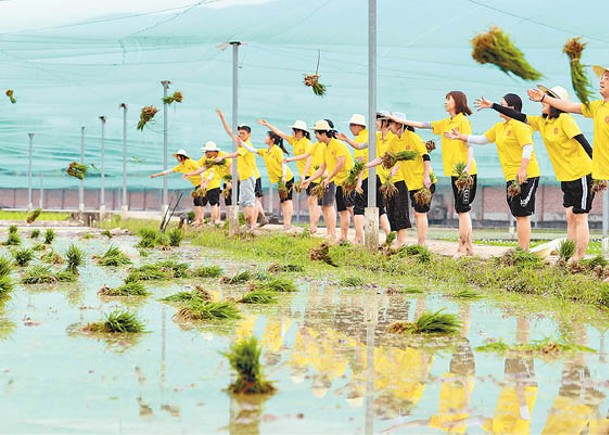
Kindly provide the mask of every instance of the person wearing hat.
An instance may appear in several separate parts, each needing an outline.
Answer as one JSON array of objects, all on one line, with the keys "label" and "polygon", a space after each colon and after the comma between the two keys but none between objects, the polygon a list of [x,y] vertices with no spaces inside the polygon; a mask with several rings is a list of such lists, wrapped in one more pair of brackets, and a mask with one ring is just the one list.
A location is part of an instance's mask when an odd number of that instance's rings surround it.
[{"label": "person wearing hat", "polygon": [[[171,155],[178,161],[178,165],[173,168],[150,175],[150,178],[153,179],[162,176],[166,176],[172,173],[179,172],[183,174],[189,174],[199,169],[198,163],[190,158],[184,149],[181,149]],[[201,186],[202,181],[200,175],[192,175],[188,177],[188,179],[194,187],[193,194],[193,200],[195,216],[193,226],[199,226],[203,224],[203,198],[196,194],[196,193]]]},{"label": "person wearing hat", "polygon": [[[572,116],[552,106],[541,97],[542,116],[530,116],[520,112],[492,102],[482,97],[474,102],[479,110],[491,108],[511,118],[529,125],[536,131],[540,132],[557,179],[561,184],[561,189],[563,193],[563,205],[565,209],[567,225],[567,237],[575,242],[576,248],[575,254],[571,257],[570,262],[578,262],[585,254],[589,240],[588,214],[591,208],[595,193],[591,190],[592,182],[592,149]],[[568,93],[562,86],[556,86],[550,89],[538,84],[539,89],[550,97],[568,101]]]},{"label": "person wearing hat", "polygon": [[[309,153],[312,146],[310,138],[310,133],[307,129],[307,125],[305,121],[297,120],[289,127],[292,129],[292,135],[287,134],[271,124],[265,119],[260,119],[258,123],[268,128],[274,133],[290,144],[293,148],[294,154],[294,158],[284,159],[285,163],[296,161],[300,179],[303,180],[308,176],[312,175],[314,171],[312,163],[312,158]],[[311,185],[307,190],[307,200],[309,215],[309,230],[312,234],[316,233],[321,210],[318,204],[318,199],[315,195],[311,194]]]},{"label": "person wearing hat", "polygon": [[230,173],[230,169],[231,159],[225,159],[223,165],[212,165],[211,162],[215,160],[218,156],[225,156],[228,154],[220,151],[215,142],[209,141],[201,149],[204,154],[198,162],[200,168],[191,173],[184,174],[182,178],[187,178],[194,175],[202,174],[202,185],[206,190],[206,194],[203,200],[203,207],[210,203],[210,222],[213,226],[220,221],[220,210],[219,206],[220,198],[220,187],[225,176]]},{"label": "person wearing hat", "polygon": [[[302,186],[304,189],[313,181],[321,177],[327,171],[327,177],[321,181],[321,185],[325,190],[333,181],[336,186],[336,191],[335,198],[337,210],[339,214],[341,232],[340,241],[346,240],[350,222],[348,209],[351,205],[343,192],[342,186],[354,164],[353,159],[346,145],[334,137],[335,133],[329,122],[323,119],[316,122],[313,127],[316,138],[325,148],[324,153],[324,160],[316,171],[309,177],[303,181]],[[331,223],[326,221],[329,231]]]},{"label": "person wearing hat", "polygon": [[599,92],[602,98],[588,104],[571,102],[567,100],[553,97],[551,94],[545,93],[538,89],[532,89],[528,91],[529,98],[533,101],[543,102],[564,112],[580,114],[588,118],[592,118],[594,123],[594,130],[592,164],[592,178],[595,180],[609,180],[609,68],[604,66],[596,65],[592,67],[600,81],[599,88]]},{"label": "person wearing hat", "polygon": [[237,151],[233,153],[217,157],[214,161],[219,162],[228,158],[237,158],[237,172],[239,183],[238,196],[239,194],[239,204],[243,209],[246,221],[246,227],[250,229],[254,229],[257,218],[257,209],[255,192],[257,168],[255,160],[256,149],[254,148],[249,140],[251,133],[251,129],[246,126],[240,125],[238,131],[238,135],[233,133],[230,128],[223,115],[222,111],[218,109],[217,113],[227,133],[237,144]]},{"label": "person wearing hat", "polygon": [[[496,124],[482,135],[467,135],[454,131],[446,134],[449,138],[464,141],[470,146],[474,144],[484,145],[492,142],[496,143],[499,159],[506,182],[506,197],[511,214],[515,217],[518,236],[518,246],[525,251],[529,249],[531,233],[530,217],[535,211],[535,196],[539,182],[540,170],[533,148],[532,128],[501,113],[499,115],[503,120]],[[518,112],[522,111],[522,100],[517,94],[507,93],[500,102],[501,106],[510,108]],[[515,195],[509,195],[510,185],[515,182],[520,186],[520,192]]]},{"label": "person wearing hat", "polygon": [[[441,135],[441,145],[444,176],[450,176],[455,208],[459,219],[459,242],[456,257],[467,255],[473,255],[473,234],[470,210],[475,197],[477,184],[477,170],[476,163],[473,157],[473,148],[468,148],[466,144],[460,141],[447,138],[445,134],[455,130],[463,134],[471,135],[471,125],[467,116],[472,114],[472,110],[468,107],[466,95],[460,91],[452,91],[446,94],[444,106],[450,117],[434,122],[422,122],[405,119],[392,118],[393,121],[414,128],[432,129],[433,133]],[[460,163],[466,164],[465,172],[473,178],[473,186],[461,189],[457,188],[456,182],[458,178],[454,172],[454,167]]]}]

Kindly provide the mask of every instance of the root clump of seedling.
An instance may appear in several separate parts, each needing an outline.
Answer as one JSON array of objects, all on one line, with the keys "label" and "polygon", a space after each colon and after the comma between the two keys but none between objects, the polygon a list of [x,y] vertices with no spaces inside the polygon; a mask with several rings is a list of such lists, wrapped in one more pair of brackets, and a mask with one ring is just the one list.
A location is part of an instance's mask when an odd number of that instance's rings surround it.
[{"label": "root clump of seedling", "polygon": [[235,382],[229,386],[229,391],[235,394],[271,394],[276,391],[275,387],[268,381],[264,377],[260,363],[261,349],[256,338],[254,336],[242,339],[233,344],[228,352],[222,354],[228,358],[231,367],[237,372],[237,378]]},{"label": "root clump of seedling", "polygon": [[459,162],[454,166],[453,171],[453,176],[457,177],[455,185],[460,193],[464,190],[473,188],[474,182],[473,177],[465,171],[467,164],[463,162]]},{"label": "root clump of seedling", "polygon": [[319,246],[312,249],[309,255],[309,259],[315,261],[321,261],[331,266],[335,267],[339,267],[330,256],[329,253],[330,247],[329,243],[324,241]]}]

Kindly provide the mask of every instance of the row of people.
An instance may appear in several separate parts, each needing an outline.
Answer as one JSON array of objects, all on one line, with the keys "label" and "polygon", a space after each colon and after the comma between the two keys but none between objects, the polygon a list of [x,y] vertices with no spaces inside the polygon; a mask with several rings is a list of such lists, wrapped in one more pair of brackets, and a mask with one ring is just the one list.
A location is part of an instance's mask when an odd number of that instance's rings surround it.
[{"label": "row of people", "polygon": [[[220,110],[218,114],[226,131],[237,144],[237,151],[231,154],[215,151],[207,155],[202,167],[191,170],[184,165],[179,169],[195,184],[199,180],[191,179],[201,173],[206,174],[200,182],[205,184],[217,166],[209,165],[236,157],[239,182],[239,205],[243,207],[248,225],[254,227],[256,219],[255,181],[258,173],[254,155],[263,156],[271,183],[283,183],[284,190],[280,197],[285,228],[289,228],[291,223],[294,176],[286,163],[296,161],[301,182],[298,187],[307,191],[311,231],[316,232],[319,216],[323,213],[329,239],[336,239],[336,211],[340,222],[340,239],[345,241],[353,214],[356,244],[363,242],[364,210],[367,204],[367,169],[378,166],[376,184],[381,226],[386,233],[397,232],[396,246],[405,244],[406,230],[410,228],[409,201],[413,206],[419,244],[425,244],[430,199],[435,189],[435,177],[431,168],[431,158],[424,142],[413,129],[431,129],[434,134],[441,136],[441,153],[443,174],[451,179],[455,210],[459,218],[459,241],[457,255],[473,255],[471,207],[476,195],[477,170],[473,147],[493,142],[497,144],[498,156],[506,182],[506,198],[512,215],[516,218],[519,247],[528,250],[531,232],[530,217],[535,212],[535,195],[541,174],[534,150],[532,132],[539,131],[547,150],[556,178],[561,184],[569,238],[575,241],[577,249],[572,261],[578,261],[585,253],[589,239],[588,218],[594,196],[593,180],[609,180],[609,69],[595,65],[594,70],[599,78],[601,99],[588,105],[569,102],[566,90],[558,85],[550,89],[543,86],[528,91],[529,99],[541,102],[541,115],[533,116],[522,113],[522,99],[514,93],[506,93],[498,105],[482,97],[474,102],[478,110],[492,109],[498,112],[501,120],[482,135],[473,135],[468,116],[472,114],[465,94],[457,90],[447,93],[444,106],[449,117],[433,122],[413,121],[400,112],[382,112],[377,115],[376,155],[372,158],[368,153],[368,132],[364,116],[353,115],[349,124],[353,138],[337,131],[331,119],[321,119],[313,125],[314,143],[304,121],[295,121],[289,135],[262,118],[259,123],[269,129],[265,141],[267,148],[262,150],[253,148],[250,140],[251,130],[250,126],[240,125],[237,133],[232,132]],[[573,118],[566,112],[579,113],[594,119],[594,152]],[[344,184],[357,159],[365,165],[353,194]],[[385,153],[396,154],[408,150],[416,151],[416,158],[386,164]],[[460,163],[471,180],[464,184],[454,168]],[[288,157],[282,141],[287,141],[293,148],[295,157]],[[424,189],[428,192],[426,201],[418,201],[416,194]],[[384,195],[386,184],[392,184],[394,195]],[[355,149],[352,157],[348,145]]]}]

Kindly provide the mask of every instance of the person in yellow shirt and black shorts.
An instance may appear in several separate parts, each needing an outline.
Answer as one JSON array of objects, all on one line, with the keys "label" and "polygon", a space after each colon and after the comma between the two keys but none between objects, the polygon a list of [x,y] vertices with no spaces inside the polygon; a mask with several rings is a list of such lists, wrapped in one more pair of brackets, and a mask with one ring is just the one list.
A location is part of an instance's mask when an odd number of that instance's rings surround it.
[{"label": "person in yellow shirt and black shorts", "polygon": [[[592,189],[592,148],[582,133],[572,116],[551,106],[547,102],[542,101],[542,116],[528,116],[522,113],[489,101],[483,97],[474,103],[481,109],[491,108],[509,117],[529,125],[535,130],[540,132],[545,145],[557,179],[560,181],[563,194],[563,206],[566,212],[567,228],[567,237],[575,242],[576,246],[575,254],[571,257],[570,262],[578,262],[585,255],[589,240],[588,214],[591,209],[594,196]],[[544,93],[556,99],[568,100],[568,93],[564,88],[557,86],[549,89],[544,86],[538,85]]]},{"label": "person in yellow shirt and black shorts", "polygon": [[333,181],[336,186],[336,191],[335,198],[337,210],[339,214],[340,224],[341,230],[340,241],[346,241],[350,223],[348,207],[352,206],[350,205],[349,198],[344,196],[342,186],[354,164],[353,159],[346,145],[334,137],[334,131],[327,120],[323,119],[316,122],[313,127],[314,132],[318,141],[325,145],[324,160],[316,171],[309,177],[303,181],[302,186],[304,189],[313,181],[321,177],[325,173],[327,168],[328,173],[326,178],[321,181],[321,185],[326,190]]},{"label": "person in yellow shirt and black shorts", "polygon": [[[170,169],[150,175],[151,180],[160,176],[166,176],[172,173],[179,172],[186,174],[191,173],[199,169],[198,163],[190,158],[185,150],[181,149],[172,155],[178,161],[178,165]],[[203,224],[203,198],[196,194],[201,185],[201,175],[193,175],[188,177],[188,179],[194,187],[193,194],[193,200],[195,215],[195,219],[192,226],[199,226]]]},{"label": "person in yellow shirt and black shorts", "polygon": [[[455,209],[459,219],[459,242],[456,257],[467,255],[473,255],[473,235],[470,211],[475,197],[477,185],[477,170],[476,163],[473,157],[473,149],[461,141],[451,139],[445,135],[455,130],[462,134],[469,135],[472,131],[470,122],[467,116],[472,114],[472,110],[468,107],[466,95],[460,91],[450,91],[446,96],[444,106],[450,117],[438,121],[430,122],[422,122],[407,120],[400,121],[405,125],[415,128],[432,129],[433,133],[442,136],[441,145],[444,176],[450,176],[453,193]],[[473,186],[459,189],[456,184],[458,178],[454,172],[456,164],[466,164],[464,172],[472,176]]]},{"label": "person in yellow shirt and black shorts", "polygon": [[267,169],[269,180],[271,184],[282,182],[287,192],[282,193],[278,188],[279,197],[283,216],[283,226],[284,230],[290,230],[291,226],[293,211],[293,204],[292,200],[293,196],[294,181],[294,177],[289,167],[283,162],[284,154],[289,154],[283,144],[283,139],[272,131],[269,131],[265,139],[265,144],[269,147],[265,150],[260,149],[256,153],[263,158]]},{"label": "person in yellow shirt and black shorts", "polygon": [[[539,182],[540,171],[533,147],[532,128],[505,115],[498,114],[504,121],[496,124],[483,135],[466,135],[455,131],[447,134],[450,138],[467,142],[468,146],[475,144],[482,145],[495,142],[498,150],[498,156],[506,182],[506,196],[510,212],[516,219],[519,247],[524,250],[529,250],[531,231],[530,217],[535,211],[535,197]],[[501,106],[510,108],[519,112],[522,110],[522,100],[517,94],[509,93],[502,98]],[[514,186],[518,186],[519,191],[515,194]]]}]

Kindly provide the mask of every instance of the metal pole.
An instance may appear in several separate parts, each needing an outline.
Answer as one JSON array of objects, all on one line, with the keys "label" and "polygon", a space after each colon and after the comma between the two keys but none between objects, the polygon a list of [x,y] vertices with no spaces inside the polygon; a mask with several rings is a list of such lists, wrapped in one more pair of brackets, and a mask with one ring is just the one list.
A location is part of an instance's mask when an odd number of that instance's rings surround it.
[{"label": "metal pole", "polygon": [[122,218],[125,219],[127,218],[128,205],[127,196],[127,170],[126,166],[127,158],[127,114],[128,108],[127,104],[123,103],[119,107],[123,109],[123,179],[122,202]]},{"label": "metal pole", "polygon": [[43,180],[43,176],[42,172],[39,172],[40,191],[39,194],[39,208],[42,209],[44,208],[44,197]]},{"label": "metal pole", "polygon": [[106,116],[100,116],[99,118],[101,122],[101,168],[100,191],[100,205],[99,209],[100,215],[100,222],[102,221],[105,213],[105,150],[105,125],[107,120]]},{"label": "metal pole", "polygon": [[32,165],[33,143],[33,139],[36,133],[28,133],[29,139],[28,174],[28,211],[31,211],[33,207],[32,190]]},{"label": "metal pole", "polygon": [[[232,204],[228,209],[229,234],[234,234],[239,231],[239,213],[237,189],[238,182],[237,167],[237,160],[235,157],[232,161],[231,169],[232,183]],[[238,50],[241,43],[240,41],[232,41],[228,43],[232,46],[233,61],[232,70],[232,121],[231,126],[234,133],[237,130],[238,122]],[[233,142],[233,153],[237,151],[237,144]]]},{"label": "metal pole", "polygon": [[[168,95],[168,88],[171,81],[165,80],[161,82],[163,89],[163,105],[164,109],[163,128],[163,142],[164,146],[163,163],[163,169],[165,172],[168,168],[168,104],[165,102]],[[166,212],[169,206],[168,203],[168,182],[167,177],[163,177],[162,211],[163,215]]]},{"label": "metal pole", "polygon": [[[368,127],[369,137],[368,141],[369,161],[375,159],[376,155],[376,103],[377,67],[377,42],[376,38],[377,28],[376,0],[369,0],[369,57],[368,61],[369,65],[368,72]],[[376,168],[370,168],[368,178],[368,209],[365,213],[367,220],[365,232],[365,240],[366,244],[370,249],[375,251],[378,247],[379,221],[379,211],[376,205],[377,198],[376,181]]]},{"label": "metal pole", "polygon": [[608,236],[609,224],[609,191],[603,191],[603,200],[602,235],[602,253],[605,257],[609,255],[609,240]]},{"label": "metal pole", "polygon": [[[79,210],[81,213],[84,212],[85,207],[84,202],[84,179],[80,180],[79,189]],[[80,159],[80,163],[84,166],[84,152],[85,132],[85,128],[83,125],[81,128],[81,140]]]}]

